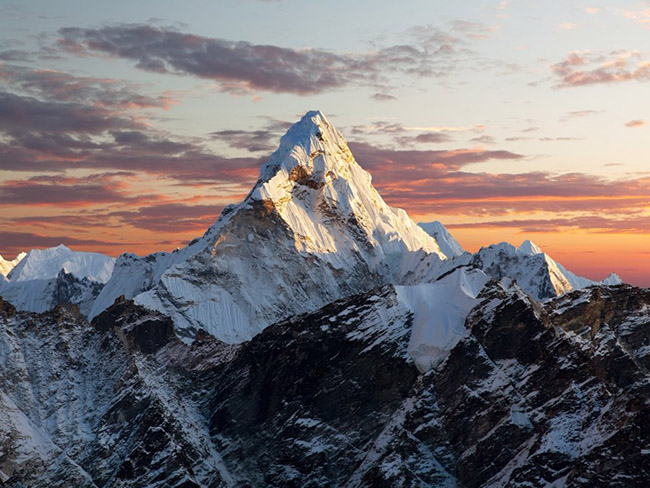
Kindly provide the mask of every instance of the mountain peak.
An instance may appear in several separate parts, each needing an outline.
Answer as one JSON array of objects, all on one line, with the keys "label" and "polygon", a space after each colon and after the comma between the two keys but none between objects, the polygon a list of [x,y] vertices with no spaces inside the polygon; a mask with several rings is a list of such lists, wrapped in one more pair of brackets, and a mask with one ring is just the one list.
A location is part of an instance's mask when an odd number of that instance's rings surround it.
[{"label": "mountain peak", "polygon": [[451,235],[444,225],[439,220],[427,223],[420,223],[418,224],[426,233],[435,238],[441,250],[447,257],[458,256],[462,255],[465,251],[455,238]]},{"label": "mountain peak", "polygon": [[93,281],[104,283],[109,280],[114,266],[115,259],[98,253],[73,251],[61,243],[59,246],[43,249],[32,249],[15,265],[7,277],[14,282],[38,279],[51,279],[56,277],[61,270],[74,274],[78,279],[88,278]]},{"label": "mountain peak", "polygon": [[309,141],[310,137],[314,136],[319,139],[324,137],[327,133],[335,130],[326,117],[320,110],[308,111],[299,121],[298,121],[291,126],[283,137],[281,143],[285,140],[300,144],[303,141]]},{"label": "mountain peak", "polygon": [[381,260],[388,255],[401,259],[403,251],[422,251],[444,257],[435,240],[411,221],[404,211],[390,208],[371,184],[371,176],[357,163],[344,138],[320,111],[310,111],[291,127],[282,138],[279,146],[260,171],[260,178],[250,195],[250,203],[261,202],[267,210],[272,209],[291,229],[297,240],[296,247],[308,252],[326,253],[332,255],[347,247],[349,251],[364,253],[368,252]]},{"label": "mountain peak", "polygon": [[[309,111],[299,121],[292,125],[281,139],[279,147],[270,157],[268,162],[261,169],[258,183],[251,196],[258,200],[285,198],[285,191],[293,188],[293,182],[315,186],[322,185],[339,176],[350,178],[348,166],[354,159],[343,137],[320,111]],[[370,176],[364,172],[361,183],[370,184]]]},{"label": "mountain peak", "polygon": [[5,277],[9,274],[14,267],[26,256],[26,252],[21,252],[12,260],[5,260],[0,254],[0,276]]},{"label": "mountain peak", "polygon": [[530,255],[543,254],[543,251],[535,244],[531,240],[526,240],[517,248],[517,252],[521,254]]}]

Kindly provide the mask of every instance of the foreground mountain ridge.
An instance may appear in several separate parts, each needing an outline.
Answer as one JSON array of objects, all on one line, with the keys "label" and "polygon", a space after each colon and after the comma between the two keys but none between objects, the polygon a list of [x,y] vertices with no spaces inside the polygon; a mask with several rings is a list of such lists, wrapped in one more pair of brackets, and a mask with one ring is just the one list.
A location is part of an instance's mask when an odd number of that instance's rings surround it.
[{"label": "foreground mountain ridge", "polygon": [[191,346],[178,341],[169,318],[127,301],[118,302],[90,323],[73,307],[61,307],[41,315],[19,311],[0,301],[0,366],[3,372],[0,417],[0,486],[158,487],[305,486],[373,487],[488,486],[643,487],[650,481],[647,420],[650,406],[650,294],[625,285],[576,291],[541,305],[517,288],[486,282],[463,326],[465,330],[442,361],[426,371],[417,368],[408,350],[418,318],[402,304],[400,288],[390,285],[332,303],[315,312],[274,324],[246,343],[231,346],[201,333]]}]

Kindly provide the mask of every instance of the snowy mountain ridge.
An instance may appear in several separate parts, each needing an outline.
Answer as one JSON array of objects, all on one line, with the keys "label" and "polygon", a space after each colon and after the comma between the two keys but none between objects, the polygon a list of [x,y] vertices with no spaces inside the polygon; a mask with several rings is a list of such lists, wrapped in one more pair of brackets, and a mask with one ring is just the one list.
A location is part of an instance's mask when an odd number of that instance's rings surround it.
[{"label": "snowy mountain ridge", "polygon": [[569,271],[543,252],[540,248],[527,239],[517,248],[506,242],[483,247],[469,260],[470,264],[479,268],[495,279],[502,280],[507,285],[515,281],[522,290],[537,300],[543,300],[555,297],[576,289],[580,289],[595,285],[614,285],[621,284],[622,280],[614,274],[599,282],[580,277]]},{"label": "snowy mountain ridge", "polygon": [[551,258],[547,255],[536,245],[529,240],[525,240],[517,249],[517,253],[529,255],[543,254],[550,268],[557,268],[571,287],[573,289],[582,289],[590,286],[602,284],[603,285],[617,285],[623,283],[622,279],[615,273],[612,273],[604,279],[600,281],[596,281],[581,277],[568,270],[562,265]]},{"label": "snowy mountain ridge", "polygon": [[110,279],[116,259],[97,253],[73,251],[61,243],[59,246],[45,249],[32,249],[18,262],[8,274],[8,279],[13,282],[26,281],[36,279],[48,279],[56,277],[61,270],[71,274],[80,279],[86,278],[99,283],[105,283]]},{"label": "snowy mountain ridge", "polygon": [[33,249],[26,253],[22,253],[14,260],[15,264],[4,279],[0,281],[0,296],[9,301],[20,310],[36,312],[44,312],[64,303],[73,303],[79,306],[83,314],[89,314],[93,304],[104,284],[112,275],[115,259],[98,253],[72,251],[64,245],[45,249]]}]

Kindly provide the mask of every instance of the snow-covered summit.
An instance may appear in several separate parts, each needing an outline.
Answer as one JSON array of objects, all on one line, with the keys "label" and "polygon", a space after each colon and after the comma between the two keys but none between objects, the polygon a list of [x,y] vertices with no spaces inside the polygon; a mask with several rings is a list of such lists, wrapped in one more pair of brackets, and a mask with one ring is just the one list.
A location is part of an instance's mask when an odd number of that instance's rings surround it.
[{"label": "snow-covered summit", "polygon": [[117,262],[116,271],[96,302],[92,315],[98,314],[123,293],[142,305],[172,316],[180,335],[191,339],[200,327],[227,342],[240,342],[249,339],[273,321],[316,309],[331,301],[389,283],[401,284],[416,273],[415,268],[446,261],[436,241],[410,219],[404,210],[390,208],[373,187],[370,175],[357,164],[344,139],[320,111],[308,113],[288,130],[277,149],[260,171],[260,178],[242,203],[227,207],[214,225],[191,246],[176,253],[159,253],[143,258],[124,256]]},{"label": "snow-covered summit", "polygon": [[[611,273],[608,277],[600,281],[595,281],[579,276],[568,270],[561,264],[552,259],[552,258],[542,251],[542,249],[530,240],[525,240],[517,249],[517,253],[531,256],[538,255],[542,255],[544,260],[547,264],[550,271],[554,274],[562,274],[564,279],[559,281],[565,281],[570,285],[570,289],[580,289],[595,285],[617,285],[622,283],[622,279],[615,273]],[[560,287],[563,293],[570,290],[564,290],[565,286]]]},{"label": "snow-covered summit", "polygon": [[525,240],[517,249],[517,252],[521,254],[530,255],[541,254],[544,252],[536,244],[529,240]]},{"label": "snow-covered summit", "polygon": [[0,254],[0,276],[6,277],[17,264],[26,256],[26,252],[21,252],[12,260],[5,260]]},{"label": "snow-covered summit", "polygon": [[441,250],[447,257],[458,256],[462,255],[465,251],[455,238],[451,235],[444,225],[439,221],[432,221],[434,222],[422,223],[417,224],[431,236],[435,238]]},{"label": "snow-covered summit", "polygon": [[58,246],[45,249],[32,249],[16,264],[6,277],[12,282],[16,282],[40,279],[48,279],[55,278],[62,270],[73,275],[79,279],[87,278],[93,282],[104,283],[110,279],[116,259],[98,253],[73,251],[62,244]]},{"label": "snow-covered summit", "polygon": [[[250,195],[250,200],[262,202],[267,207],[272,206],[292,229],[296,239],[296,246],[300,251],[326,253],[340,253],[342,247],[364,253],[364,245],[371,246],[376,259],[390,265],[397,273],[404,252],[422,250],[445,258],[435,240],[431,238],[409,218],[405,211],[389,207],[371,184],[371,176],[357,164],[345,140],[320,111],[311,111],[291,127],[281,141],[278,149],[261,169],[259,181]],[[354,239],[342,239],[341,224],[358,232],[364,242]]]}]

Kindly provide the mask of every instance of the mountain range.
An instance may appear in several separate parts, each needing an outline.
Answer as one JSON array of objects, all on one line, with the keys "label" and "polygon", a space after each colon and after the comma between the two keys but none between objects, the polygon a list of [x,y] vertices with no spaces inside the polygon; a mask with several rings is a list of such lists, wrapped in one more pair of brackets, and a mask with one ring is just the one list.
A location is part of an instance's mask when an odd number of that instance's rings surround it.
[{"label": "mountain range", "polygon": [[650,481],[647,416],[650,357],[650,294],[622,283],[614,273],[600,283],[574,275],[528,240],[516,247],[504,242],[467,253],[440,222],[417,224],[402,210],[389,207],[372,185],[370,175],[355,160],[345,140],[321,112],[309,112],[288,130],[243,202],[226,207],[208,231],[181,249],[141,257],[128,253],[116,258],[72,251],[64,246],[21,254],[12,262],[0,258],[0,403],[0,486],[646,486]]}]

